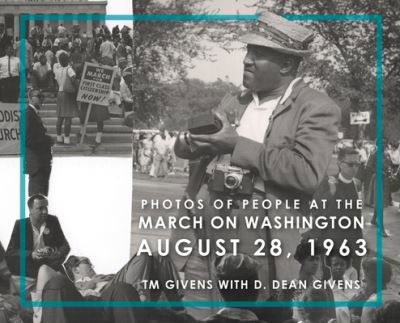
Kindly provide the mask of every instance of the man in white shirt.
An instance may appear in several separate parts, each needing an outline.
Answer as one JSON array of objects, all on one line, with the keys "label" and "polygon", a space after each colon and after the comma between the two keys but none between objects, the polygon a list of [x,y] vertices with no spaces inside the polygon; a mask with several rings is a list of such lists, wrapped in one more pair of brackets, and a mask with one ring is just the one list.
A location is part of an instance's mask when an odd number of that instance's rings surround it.
[{"label": "man in white shirt", "polygon": [[7,45],[11,44],[11,38],[8,36],[7,35],[5,31],[5,27],[4,23],[0,23],[0,57],[4,56],[5,54],[5,49]]},{"label": "man in white shirt", "polygon": [[397,143],[393,145],[393,149],[391,151],[390,155],[392,162],[395,167],[395,171],[396,171],[400,164],[400,141],[397,142]]},{"label": "man in white shirt", "polygon": [[[298,277],[300,266],[292,257],[301,238],[299,230],[296,226],[248,229],[243,218],[248,217],[263,219],[267,217],[273,222],[277,218],[292,220],[307,214],[307,205],[325,176],[337,138],[340,110],[335,103],[324,94],[312,89],[296,76],[301,59],[312,53],[307,48],[313,37],[313,33],[300,25],[268,12],[261,12],[255,26],[257,30],[242,37],[241,41],[247,44],[247,54],[244,60],[243,84],[247,90],[236,96],[229,94],[223,98],[217,110],[222,126],[215,134],[190,134],[178,136],[175,146],[175,152],[178,157],[191,160],[200,158],[189,179],[185,197],[194,200],[203,200],[205,208],[192,210],[198,216],[203,216],[205,229],[186,231],[173,230],[171,240],[172,245],[183,236],[191,238],[192,246],[196,248],[198,239],[210,239],[214,244],[217,238],[223,238],[228,252],[233,252],[232,239],[239,239],[238,252],[250,255],[258,254],[257,247],[261,240],[269,246],[271,242],[280,244],[282,253],[270,258],[267,253],[258,258],[261,264],[258,276],[266,288],[259,293],[264,300],[278,291],[269,289],[273,280],[290,282]],[[171,253],[178,269],[185,272],[186,279],[201,277],[213,279],[212,264],[215,251],[208,257],[200,257],[197,251],[186,257]],[[235,229],[213,229],[211,219],[217,216],[235,218],[239,221]],[[301,207],[253,208],[252,203],[261,203],[265,200],[276,201],[288,201],[291,206],[296,199]],[[213,207],[213,201],[220,198],[233,200],[235,207],[225,206],[222,211]],[[235,181],[226,181],[236,176],[229,175],[238,169],[246,181],[241,180],[238,173]],[[211,292],[203,297],[209,300],[218,300],[219,296]],[[186,300],[199,298],[186,289]],[[187,210],[179,210],[179,216],[188,215]],[[244,183],[248,183],[244,198],[242,191]],[[250,206],[244,207],[245,200],[250,200]],[[202,318],[203,314],[198,313],[197,318]],[[225,166],[237,168],[221,168]]]},{"label": "man in white shirt", "polygon": [[47,89],[52,85],[51,83],[53,78],[52,76],[53,74],[51,66],[47,61],[47,57],[43,54],[39,57],[39,61],[37,62],[33,65],[32,78],[32,84],[34,89]]},{"label": "man in white shirt", "polygon": [[6,253],[6,260],[12,274],[20,277],[20,262],[22,246],[20,236],[22,222],[25,226],[26,242],[24,255],[26,262],[26,276],[36,279],[41,266],[46,265],[57,271],[63,272],[62,262],[63,263],[70,250],[69,244],[64,236],[58,217],[48,214],[48,202],[46,197],[41,194],[34,194],[28,200],[29,218],[17,220],[15,224]]},{"label": "man in white shirt", "polygon": [[[114,57],[116,50],[116,49],[112,41],[111,40],[111,36],[109,35],[105,35],[105,41],[101,44],[100,49],[100,54],[103,62],[105,60],[114,62]],[[110,65],[113,66],[114,64]]]},{"label": "man in white shirt", "polygon": [[19,58],[14,56],[14,51],[13,46],[10,44],[6,46],[6,56],[0,57],[0,90],[2,94],[0,96],[4,102],[9,102],[14,103],[18,102],[19,92],[19,74],[20,62]]}]

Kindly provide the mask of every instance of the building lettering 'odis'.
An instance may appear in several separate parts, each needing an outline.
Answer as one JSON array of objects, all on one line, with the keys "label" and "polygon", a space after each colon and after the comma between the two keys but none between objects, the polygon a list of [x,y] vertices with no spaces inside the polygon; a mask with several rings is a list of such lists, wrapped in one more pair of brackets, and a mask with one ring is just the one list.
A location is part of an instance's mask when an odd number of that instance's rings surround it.
[{"label": "building lettering 'odis'", "polygon": [[[104,24],[104,20],[101,16],[106,14],[106,9],[107,1],[71,0],[0,0],[0,22],[5,24],[7,35],[12,36],[15,40],[15,37],[19,37],[20,29],[20,17],[25,14],[33,15],[41,19],[36,20],[32,19],[26,22],[26,30],[28,31],[34,26],[48,27],[48,25],[55,26],[62,24],[68,29],[74,25],[79,25],[82,32],[86,32],[90,36],[93,29],[100,25]],[[63,15],[73,15],[71,20],[68,16],[64,17]],[[92,17],[92,19],[80,19],[84,17]]]}]

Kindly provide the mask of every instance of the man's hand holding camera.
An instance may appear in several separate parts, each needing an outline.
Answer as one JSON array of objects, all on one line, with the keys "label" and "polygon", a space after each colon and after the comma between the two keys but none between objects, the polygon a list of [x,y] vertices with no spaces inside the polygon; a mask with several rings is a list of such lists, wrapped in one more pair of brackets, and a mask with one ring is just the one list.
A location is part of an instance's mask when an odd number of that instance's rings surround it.
[{"label": "man's hand holding camera", "polygon": [[59,255],[58,251],[50,247],[45,247],[33,251],[32,254],[32,259],[36,260],[49,259],[54,259],[58,257]]},{"label": "man's hand holding camera", "polygon": [[217,117],[221,120],[222,124],[222,128],[217,132],[213,134],[190,134],[190,143],[194,146],[203,151],[208,151],[213,154],[227,154],[232,153],[237,142],[239,136],[235,129],[229,122],[225,115],[217,113]]}]

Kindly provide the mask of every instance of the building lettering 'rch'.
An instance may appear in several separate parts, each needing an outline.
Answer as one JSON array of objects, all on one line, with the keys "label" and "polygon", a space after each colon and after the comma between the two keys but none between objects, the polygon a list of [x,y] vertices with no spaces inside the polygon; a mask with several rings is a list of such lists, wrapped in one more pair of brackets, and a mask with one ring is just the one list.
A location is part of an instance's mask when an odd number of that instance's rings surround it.
[{"label": "building lettering 'rch'", "polygon": [[[62,24],[68,29],[74,25],[79,25],[81,31],[91,35],[93,29],[105,23],[102,16],[106,14],[107,1],[71,0],[0,0],[0,23],[5,23],[6,33],[14,38],[20,36],[20,22],[21,16],[29,14],[42,19],[35,20],[34,18],[26,22],[26,30],[30,30],[34,26],[48,27],[48,25],[55,26]],[[62,15],[72,15],[72,19],[67,19]],[[80,19],[84,17],[92,18],[90,19]]]}]

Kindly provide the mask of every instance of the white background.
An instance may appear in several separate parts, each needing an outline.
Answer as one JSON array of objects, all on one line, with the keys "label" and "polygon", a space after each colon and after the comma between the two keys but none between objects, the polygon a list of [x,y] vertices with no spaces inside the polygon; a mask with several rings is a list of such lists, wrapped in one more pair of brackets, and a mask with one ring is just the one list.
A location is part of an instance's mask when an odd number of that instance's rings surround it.
[{"label": "white background", "polygon": [[[58,216],[65,234],[71,246],[71,254],[78,255],[84,255],[90,257],[98,273],[114,273],[129,260],[131,223],[132,179],[132,161],[130,157],[56,157],[53,162],[53,168],[50,181],[49,206],[49,213]],[[0,157],[0,194],[1,198],[0,209],[0,240],[5,248],[7,247],[15,220],[20,217],[19,208],[19,158]]]}]

